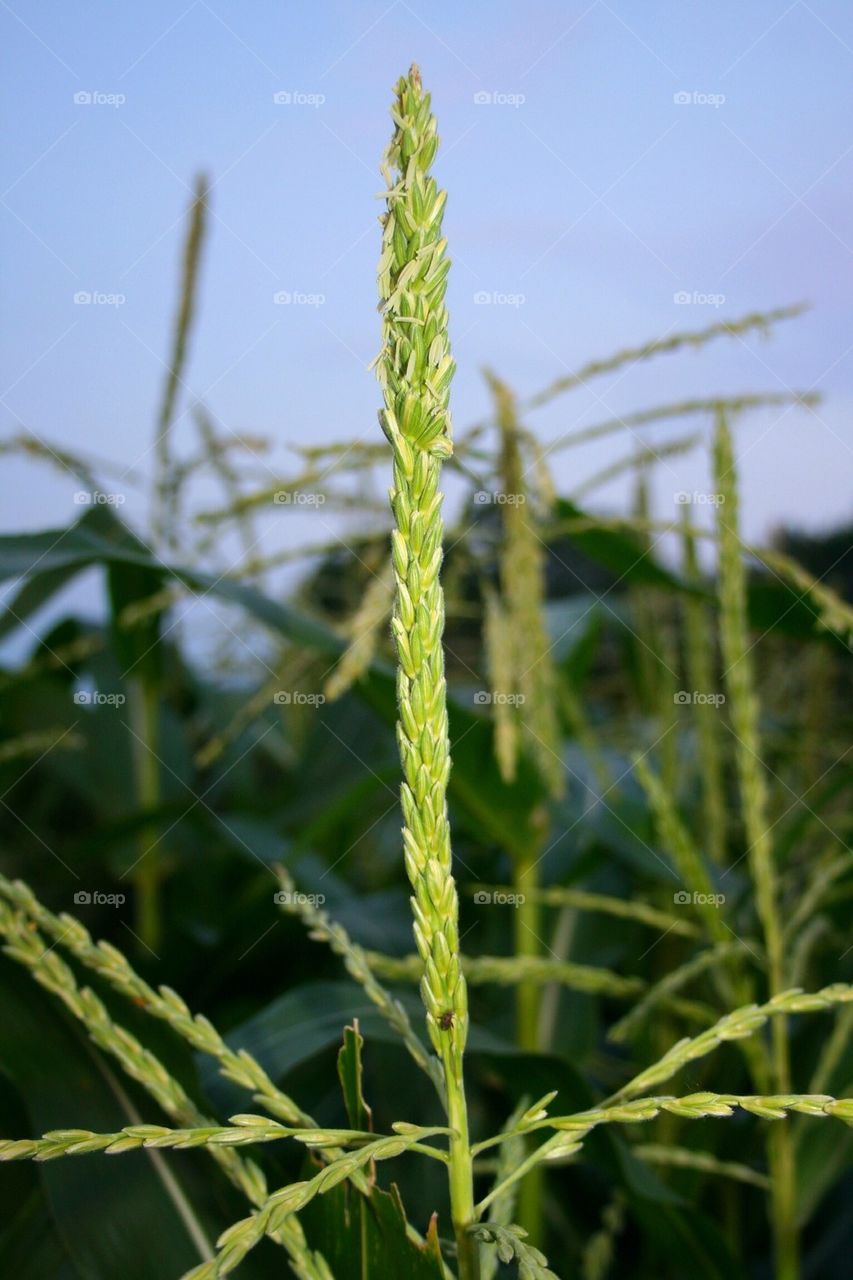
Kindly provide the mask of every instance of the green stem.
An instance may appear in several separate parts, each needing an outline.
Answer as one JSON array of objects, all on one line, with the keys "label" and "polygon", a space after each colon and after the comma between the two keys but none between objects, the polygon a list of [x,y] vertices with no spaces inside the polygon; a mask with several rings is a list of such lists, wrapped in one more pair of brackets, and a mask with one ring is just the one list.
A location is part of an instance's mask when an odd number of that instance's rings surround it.
[{"label": "green stem", "polygon": [[[716,866],[724,865],[726,846],[726,817],[725,792],[719,738],[720,711],[716,705],[705,703],[693,707],[693,721],[696,729],[701,773],[703,828],[704,841]],[[699,596],[687,593],[683,600],[686,670],[689,688],[706,695],[716,692],[715,659],[710,612]],[[702,577],[696,549],[696,539],[689,523],[689,506],[685,504],[682,537],[685,579],[698,590],[702,588]]]},{"label": "green stem", "polygon": [[[795,1153],[791,1126],[774,1126],[769,1130],[768,1153],[771,1175],[771,1190],[776,1258],[776,1280],[798,1280],[800,1274],[799,1255],[799,1232],[797,1218]],[[783,1016],[774,1020],[771,1035],[771,1057],[775,1088],[781,1093],[790,1092],[790,1064],[787,1021]],[[769,978],[771,992],[774,996],[785,988],[783,961],[778,938],[767,936],[766,941],[770,971]]]},{"label": "green stem", "polygon": [[[539,842],[536,846],[514,863],[514,888],[520,900],[515,909],[514,934],[515,953],[517,957],[539,957],[541,928],[540,920],[541,910],[535,891],[538,887]],[[535,1053],[539,1051],[540,988],[535,980],[519,982],[516,994],[516,1041],[519,1048],[526,1052]],[[538,1246],[541,1242],[542,1230],[543,1168],[534,1165],[520,1184],[517,1211],[518,1222],[527,1232],[532,1242]]]},{"label": "green stem", "polygon": [[[540,957],[540,906],[534,892],[538,887],[538,852],[534,851],[515,862],[513,879],[514,889],[520,900],[515,910],[514,935],[515,955],[523,957]],[[537,1052],[539,1047],[539,1019],[540,993],[538,983],[534,981],[525,981],[518,984],[516,996],[516,1040],[518,1047],[526,1051]]]},{"label": "green stem", "polygon": [[[799,1238],[796,1203],[796,1174],[793,1145],[789,1125],[774,1125],[771,1130],[768,1147],[772,1174],[771,1180],[776,1257],[776,1280],[797,1280],[800,1274],[799,1257]],[[774,1026],[784,1026],[784,1019],[778,1019]]]},{"label": "green stem", "polygon": [[[137,803],[143,814],[155,810],[160,803],[160,783],[157,753],[159,737],[159,705],[156,684],[143,680],[133,682],[131,693],[131,717],[134,733],[133,750]],[[163,869],[153,826],[145,826],[140,834],[138,863],[133,872],[136,931],[143,944],[155,953],[161,940],[161,924],[159,904],[159,887]]]},{"label": "green stem", "polygon": [[471,1151],[461,1057],[449,1042],[444,1048],[443,1061],[448,1102],[448,1118],[451,1130],[449,1142],[449,1185],[452,1217],[457,1246],[459,1280],[480,1280],[479,1247],[467,1228],[475,1221],[473,1190],[473,1159]]}]

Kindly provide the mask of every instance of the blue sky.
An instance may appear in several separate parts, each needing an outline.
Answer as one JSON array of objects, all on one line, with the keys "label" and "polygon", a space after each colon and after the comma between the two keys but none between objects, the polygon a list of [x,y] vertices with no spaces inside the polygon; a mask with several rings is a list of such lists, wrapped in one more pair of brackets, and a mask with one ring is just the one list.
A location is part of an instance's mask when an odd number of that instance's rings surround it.
[{"label": "blue sky", "polygon": [[[170,330],[188,189],[199,168],[211,174],[213,210],[187,384],[229,431],[270,434],[280,463],[287,444],[376,435],[377,387],[366,367],[377,349],[378,161],[389,132],[388,107],[395,77],[417,59],[432,95],[443,141],[437,174],[450,193],[445,223],[454,265],[449,292],[457,375],[453,409],[458,428],[482,415],[487,403],[480,370],[488,363],[525,395],[592,358],[660,334],[803,299],[814,304],[808,316],[779,327],[773,340],[724,341],[593,383],[530,418],[544,442],[572,427],[686,395],[817,387],[825,398],[816,416],[797,410],[751,414],[737,426],[749,536],[757,539],[783,518],[817,529],[849,516],[853,366],[850,193],[853,166],[853,8],[843,0],[696,4],[650,0],[646,3],[367,2],[126,4],[12,0],[0,10],[7,50],[3,230],[6,253],[2,415],[4,434],[25,428],[60,444],[119,459],[145,477]],[[4,529],[62,524],[73,515],[74,480],[47,469],[6,460]],[[709,487],[702,455],[662,466],[654,484],[659,512],[670,516],[674,491]],[[628,438],[561,455],[554,467],[565,489],[627,449]],[[323,297],[322,305],[275,306],[276,291]],[[123,296],[122,306],[74,304],[80,291]],[[603,505],[618,508],[627,491],[619,481],[601,493]],[[186,415],[175,428],[179,447],[194,443]],[[514,297],[518,305],[478,304],[477,294]],[[131,492],[126,510],[142,519],[142,498]],[[654,427],[646,438],[664,441],[674,432]]]}]

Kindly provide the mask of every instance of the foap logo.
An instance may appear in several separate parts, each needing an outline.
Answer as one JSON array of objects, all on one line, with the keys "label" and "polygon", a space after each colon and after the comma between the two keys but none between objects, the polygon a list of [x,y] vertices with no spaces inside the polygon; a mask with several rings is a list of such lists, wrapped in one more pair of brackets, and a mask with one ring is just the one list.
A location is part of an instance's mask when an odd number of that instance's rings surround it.
[{"label": "foap logo", "polygon": [[305,905],[313,907],[322,907],[326,902],[325,894],[306,894],[301,892],[280,890],[275,892],[273,896],[274,904],[281,906],[296,906]]},{"label": "foap logo", "polygon": [[321,694],[297,691],[277,690],[272,698],[276,705],[292,705],[321,706],[326,702],[326,696]]},{"label": "foap logo", "polygon": [[719,307],[725,304],[727,295],[720,293],[705,293],[698,291],[690,291],[682,290],[674,293],[673,302],[677,305],[690,305]]},{"label": "foap logo", "polygon": [[100,291],[88,291],[84,290],[75,292],[73,296],[74,305],[90,306],[111,306],[117,308],[127,303],[125,294]]},{"label": "foap logo", "polygon": [[476,292],[473,296],[474,304],[480,306],[504,306],[518,308],[524,305],[527,297],[522,293],[494,291],[481,291]]},{"label": "foap logo", "polygon": [[494,492],[481,490],[476,492],[474,496],[474,502],[478,505],[486,505],[493,504],[497,505],[518,506],[523,505],[526,501],[526,495],[521,493],[515,494],[498,491]]},{"label": "foap logo", "polygon": [[110,93],[97,90],[92,91],[79,91],[74,93],[73,98],[74,106],[106,106],[118,108],[127,103],[126,95],[122,93]]},{"label": "foap logo", "polygon": [[519,907],[526,902],[525,894],[500,891],[480,890],[473,893],[473,904],[478,905],[494,905]]},{"label": "foap logo", "polygon": [[674,496],[675,504],[682,505],[721,506],[725,503],[725,494],[695,491],[691,492],[685,491],[679,491]]},{"label": "foap logo", "polygon": [[707,705],[718,707],[724,705],[726,698],[724,694],[716,692],[708,693],[700,691],[693,691],[681,690],[673,695],[673,700],[676,705]]},{"label": "foap logo", "polygon": [[473,94],[473,103],[478,106],[506,106],[517,109],[526,102],[526,95],[522,93],[510,93],[494,90],[496,91],[479,91]]},{"label": "foap logo", "polygon": [[318,92],[307,92],[299,90],[291,91],[278,91],[273,94],[273,101],[275,105],[319,108],[326,103],[326,95]]},{"label": "foap logo", "polygon": [[73,697],[74,704],[82,706],[101,706],[122,707],[126,702],[126,696],[122,694],[110,694],[93,691],[78,690]]},{"label": "foap logo", "polygon": [[75,505],[86,505],[123,506],[127,496],[121,493],[106,492],[95,490],[93,491],[76,491],[73,500]]},{"label": "foap logo", "polygon": [[275,305],[290,306],[305,306],[318,308],[324,305],[326,301],[325,295],[321,293],[310,293],[295,291],[280,290],[273,294],[273,301]]},{"label": "foap logo", "polygon": [[518,693],[509,693],[481,690],[474,692],[473,700],[475,705],[502,705],[519,706],[525,703],[525,695]]},{"label": "foap logo", "polygon": [[726,898],[724,894],[712,893],[705,893],[697,891],[691,892],[684,890],[673,893],[673,902],[676,906],[699,905],[719,907],[725,904]]},{"label": "foap logo", "polygon": [[675,105],[682,106],[688,105],[709,106],[718,109],[726,102],[726,96],[722,94],[715,94],[694,90],[692,91],[679,91],[673,94],[673,101]]},{"label": "foap logo", "polygon": [[124,893],[107,893],[97,890],[92,891],[78,890],[73,894],[73,901],[75,905],[104,905],[118,907],[124,905],[127,899]]},{"label": "foap logo", "polygon": [[273,496],[274,505],[311,507],[309,506],[322,506],[325,502],[325,495],[320,493],[312,493],[299,490],[278,490]]}]

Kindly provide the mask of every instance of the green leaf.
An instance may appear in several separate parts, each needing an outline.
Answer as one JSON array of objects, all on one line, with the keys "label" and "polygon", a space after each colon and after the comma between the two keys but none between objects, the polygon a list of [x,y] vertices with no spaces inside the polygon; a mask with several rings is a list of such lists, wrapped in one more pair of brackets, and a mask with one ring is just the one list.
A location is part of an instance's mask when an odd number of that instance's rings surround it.
[{"label": "green leaf", "polygon": [[763,573],[749,575],[747,586],[747,602],[750,627],[760,636],[775,632],[802,639],[821,642],[836,647],[839,652],[847,652],[847,646],[843,639],[834,633],[817,626],[818,612],[806,594],[778,577]]},{"label": "green leaf", "polygon": [[428,1234],[426,1245],[422,1247],[407,1237],[405,1211],[396,1186],[387,1192],[374,1186],[368,1199],[354,1191],[348,1184],[341,1184],[313,1200],[300,1216],[310,1245],[322,1252],[336,1280],[404,1280],[444,1280],[444,1272],[434,1226]]},{"label": "green leaf", "polygon": [[24,623],[50,600],[74,577],[78,570],[75,565],[62,565],[55,568],[34,574],[26,578],[14,596],[4,607],[5,611],[0,618],[0,638],[4,637]]},{"label": "green leaf", "polygon": [[[298,610],[271,599],[254,588],[227,577],[220,577],[175,565],[161,566],[108,508],[89,508],[77,524],[65,530],[0,537],[0,580],[62,568],[80,570],[95,563],[146,569],[152,575],[165,572],[203,596],[208,592],[244,608],[268,626],[315,651],[337,656],[345,645],[335,633]],[[462,820],[477,834],[485,830],[487,838],[515,853],[525,853],[532,838],[531,815],[542,795],[541,783],[532,767],[521,769],[514,785],[503,785],[494,760],[491,723],[451,698],[448,715],[455,762],[450,781],[450,796]],[[358,688],[365,698],[390,724],[396,720],[396,699],[392,673],[376,663]]]},{"label": "green leaf", "polygon": [[825,1197],[841,1177],[850,1170],[853,1159],[853,1130],[836,1126],[832,1129],[822,1124],[806,1124],[799,1129],[796,1149],[797,1161],[797,1194],[798,1216],[802,1224],[808,1223]]},{"label": "green leaf", "polygon": [[364,1098],[363,1091],[361,1052],[364,1041],[359,1031],[357,1018],[352,1026],[344,1028],[344,1042],[338,1056],[338,1073],[343,1093],[346,1110],[352,1128],[362,1132],[372,1132],[372,1113]]},{"label": "green leaf", "polygon": [[170,576],[202,595],[210,593],[243,607],[271,627],[287,635],[296,642],[325,653],[339,654],[345,645],[332,631],[300,611],[270,599],[260,592],[233,579],[161,562],[147,551],[143,545],[108,507],[90,507],[75,525],[31,534],[0,536],[0,581],[41,574],[63,568],[77,572],[94,564],[129,565]]},{"label": "green leaf", "polygon": [[57,1231],[44,1195],[39,1187],[11,1213],[0,1235],[0,1254],[5,1272],[17,1280],[44,1280],[47,1276],[54,1280],[78,1280],[82,1273],[74,1266]]},{"label": "green leaf", "polygon": [[[43,1165],[41,1172],[54,1223],[81,1276],[122,1276],[123,1280],[161,1280],[199,1263],[203,1239],[212,1244],[218,1230],[208,1208],[200,1211],[185,1191],[188,1164],[172,1161],[164,1175],[163,1153],[156,1158],[128,1156],[119,1161],[99,1156],[86,1157],[78,1166],[62,1160]],[[0,979],[6,1028],[0,1047],[0,1062],[26,1105],[32,1135],[72,1125],[107,1133],[139,1118],[131,1093],[113,1069],[42,992],[4,957],[0,962]],[[160,1119],[153,1102],[145,1119]]]},{"label": "green leaf", "polygon": [[[639,536],[630,531],[599,526],[591,529],[561,530],[561,535],[592,560],[610,571],[624,585],[648,585],[670,590],[684,591],[691,590],[683,581],[660,564]],[[557,522],[595,519],[568,499],[558,498],[554,508],[554,516]]]},{"label": "green leaf", "polygon": [[135,564],[110,562],[107,567],[107,578],[112,620],[112,644],[122,672],[147,682],[155,682],[160,675],[162,663],[162,651],[160,643],[162,612],[153,613],[129,625],[123,623],[122,614],[128,607],[148,600],[162,590],[165,580],[164,574],[156,569]]}]

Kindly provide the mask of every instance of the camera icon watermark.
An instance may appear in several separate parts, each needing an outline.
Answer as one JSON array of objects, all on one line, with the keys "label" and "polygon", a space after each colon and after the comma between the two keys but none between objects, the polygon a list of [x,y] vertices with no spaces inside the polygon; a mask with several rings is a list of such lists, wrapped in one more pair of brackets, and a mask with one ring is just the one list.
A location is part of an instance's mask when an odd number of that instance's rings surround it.
[{"label": "camera icon watermark", "polygon": [[725,694],[716,692],[708,693],[697,691],[680,690],[673,695],[673,702],[677,705],[710,705],[716,707],[724,705],[726,698]]},{"label": "camera icon watermark", "polygon": [[278,290],[273,295],[273,301],[275,305],[292,306],[305,306],[318,308],[326,304],[326,296],[321,293],[311,293],[294,290]]},{"label": "camera icon watermark", "polygon": [[725,304],[727,295],[720,293],[709,293],[698,291],[679,290],[673,294],[673,302],[677,305],[690,305],[719,307]]},{"label": "camera icon watermark", "polygon": [[699,905],[708,905],[719,907],[725,904],[726,895],[718,893],[705,893],[697,891],[691,892],[684,890],[673,893],[673,902],[676,906]]},{"label": "camera icon watermark", "polygon": [[506,306],[518,308],[524,305],[527,296],[522,293],[480,290],[473,294],[473,304],[483,306]]},{"label": "camera icon watermark", "polygon": [[481,91],[473,93],[473,103],[478,106],[507,106],[517,109],[526,102],[526,95],[522,93],[509,93],[501,91]]},{"label": "camera icon watermark", "polygon": [[121,493],[111,493],[95,490],[93,491],[78,491],[74,493],[73,501],[75,505],[87,505],[122,506],[126,501],[126,495]]},{"label": "camera icon watermark", "polygon": [[127,900],[126,895],[122,893],[106,893],[98,891],[77,890],[73,896],[74,905],[104,905],[118,907],[123,906]]},{"label": "camera icon watermark", "polygon": [[111,306],[117,308],[124,305],[127,300],[125,294],[100,291],[78,290],[73,295],[73,305],[92,306]]},{"label": "camera icon watermark", "polygon": [[696,491],[691,492],[685,491],[679,491],[674,494],[674,502],[679,505],[722,506],[726,502],[725,494]]},{"label": "camera icon watermark", "polygon": [[480,890],[473,893],[473,904],[478,905],[495,905],[519,907],[525,903],[526,899],[525,894],[497,890],[493,891],[487,890]]},{"label": "camera icon watermark", "polygon": [[126,696],[122,694],[110,694],[94,691],[77,690],[73,696],[73,700],[76,705],[85,706],[101,706],[122,707],[126,702]]},{"label": "camera icon watermark", "polygon": [[277,505],[309,507],[313,506],[318,507],[324,505],[326,498],[323,493],[312,493],[299,490],[279,490],[274,493],[273,502]]},{"label": "camera icon watermark", "polygon": [[475,705],[502,705],[519,706],[524,704],[526,700],[525,695],[520,693],[508,693],[496,691],[478,690],[473,694],[473,701]]},{"label": "camera icon watermark", "polygon": [[479,505],[488,505],[493,504],[497,505],[518,506],[523,505],[527,499],[525,494],[521,493],[516,494],[499,491],[494,492],[479,490],[474,495],[474,504]]},{"label": "camera icon watermark", "polygon": [[123,106],[127,100],[126,95],[122,93],[110,93],[97,90],[93,91],[76,91],[73,96],[73,103],[77,106],[109,106],[116,108]]},{"label": "camera icon watermark", "polygon": [[273,702],[277,705],[302,705],[318,707],[323,705],[327,700],[325,695],[317,693],[311,693],[298,691],[278,690],[273,694]]},{"label": "camera icon watermark", "polygon": [[283,906],[296,906],[305,905],[313,907],[322,907],[326,902],[325,894],[307,894],[296,891],[279,890],[274,893],[273,900],[276,905]]},{"label": "camera icon watermark", "polygon": [[326,103],[326,95],[318,92],[305,92],[300,90],[288,91],[281,90],[272,94],[274,105],[283,106],[303,106],[318,108]]},{"label": "camera icon watermark", "polygon": [[678,91],[673,94],[673,103],[680,106],[689,105],[710,106],[717,109],[726,102],[726,95],[710,93],[694,90],[692,91]]}]

